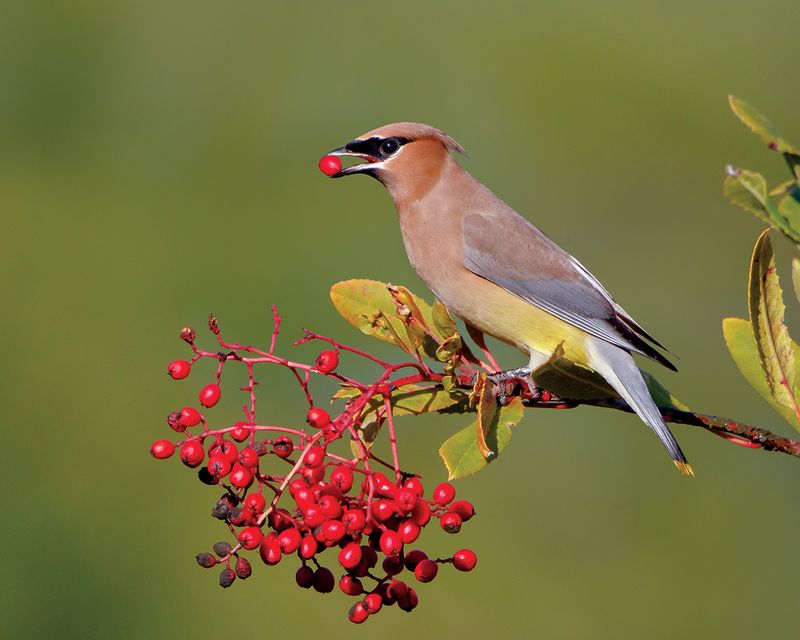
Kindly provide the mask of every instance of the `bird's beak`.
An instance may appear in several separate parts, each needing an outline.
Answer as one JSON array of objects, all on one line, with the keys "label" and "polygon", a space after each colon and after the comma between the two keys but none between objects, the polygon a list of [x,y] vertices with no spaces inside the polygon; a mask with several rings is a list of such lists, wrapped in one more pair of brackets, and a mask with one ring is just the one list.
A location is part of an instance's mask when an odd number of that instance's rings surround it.
[{"label": "bird's beak", "polygon": [[330,151],[327,155],[349,157],[353,157],[366,161],[344,168],[329,177],[336,178],[358,173],[369,173],[380,167],[383,163],[379,158],[374,155],[374,145],[369,142],[371,141],[355,140],[342,147]]}]

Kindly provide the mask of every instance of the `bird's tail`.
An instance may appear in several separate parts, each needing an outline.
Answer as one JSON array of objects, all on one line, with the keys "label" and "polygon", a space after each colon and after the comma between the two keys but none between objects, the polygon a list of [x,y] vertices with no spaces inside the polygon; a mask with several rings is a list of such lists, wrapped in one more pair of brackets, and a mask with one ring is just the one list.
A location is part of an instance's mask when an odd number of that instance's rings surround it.
[{"label": "bird's tail", "polygon": [[655,433],[668,452],[679,471],[685,476],[694,476],[693,470],[654,402],[633,357],[625,350],[596,338],[590,344],[590,366],[605,378],[608,383],[613,387],[635,412]]}]

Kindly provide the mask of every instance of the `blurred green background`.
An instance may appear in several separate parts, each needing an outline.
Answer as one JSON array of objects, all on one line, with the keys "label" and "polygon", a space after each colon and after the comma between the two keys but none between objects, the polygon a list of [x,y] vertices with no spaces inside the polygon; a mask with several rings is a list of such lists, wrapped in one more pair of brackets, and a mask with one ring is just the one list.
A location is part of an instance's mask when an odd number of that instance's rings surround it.
[{"label": "blurred green background", "polygon": [[[636,318],[678,355],[680,373],[659,372],[660,379],[693,408],[791,432],[739,376],[721,340],[720,318],[745,314],[745,272],[760,223],[723,201],[720,185],[725,162],[761,169],[775,182],[786,170],[727,110],[729,92],[750,100],[798,141],[797,2],[685,2],[439,3],[4,2],[0,24],[0,182],[4,373],[2,387],[4,463],[0,635],[6,638],[210,638],[322,633],[330,640],[368,633],[402,638],[797,638],[794,613],[800,591],[798,460],[744,449],[689,426],[674,429],[698,474],[694,482],[679,478],[654,436],[631,416],[591,409],[529,413],[503,457],[482,474],[458,483],[459,493],[475,501],[479,514],[455,540],[430,530],[421,541],[435,550],[471,546],[481,559],[472,575],[447,571],[420,589],[421,605],[411,616],[391,609],[356,629],[345,620],[348,598],[297,590],[289,563],[269,569],[255,561],[253,578],[224,592],[192,557],[225,535],[208,513],[215,494],[175,460],[157,463],[146,453],[152,439],[170,436],[163,416],[193,399],[204,376],[173,384],[164,374],[166,363],[187,353],[176,332],[187,323],[200,330],[212,310],[230,339],[266,343],[273,301],[286,316],[283,350],[305,325],[353,344],[391,353],[345,324],[329,304],[327,288],[340,278],[367,277],[403,283],[430,297],[407,263],[391,202],[379,184],[361,177],[329,182],[315,169],[319,155],[386,121],[416,120],[442,127],[469,150],[468,169],[585,263]],[[435,450],[465,419],[434,417],[400,422],[401,456],[432,485],[446,476]],[[261,417],[291,424],[301,421],[303,402],[286,374],[275,371],[261,385]],[[520,356],[500,349],[504,363],[517,365]],[[233,395],[219,416],[236,415]]]}]

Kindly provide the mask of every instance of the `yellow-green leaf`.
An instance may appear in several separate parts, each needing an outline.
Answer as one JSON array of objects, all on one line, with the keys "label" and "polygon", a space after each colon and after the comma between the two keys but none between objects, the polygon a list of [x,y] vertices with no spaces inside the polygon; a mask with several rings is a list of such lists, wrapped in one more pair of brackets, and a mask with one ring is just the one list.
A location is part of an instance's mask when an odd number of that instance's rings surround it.
[{"label": "yellow-green leaf", "polygon": [[[364,447],[368,450],[371,448],[380,431],[382,425],[382,421],[377,420],[376,416],[371,416],[365,419],[361,426],[356,429],[359,438]],[[351,451],[355,457],[363,457],[360,446],[355,440],[351,439],[350,443]]]},{"label": "yellow-green leaf", "polygon": [[[476,436],[477,423],[475,422],[462,429],[442,444],[439,453],[448,471],[450,480],[472,475],[485,468],[490,461],[497,458],[487,459],[480,451]],[[520,398],[514,398],[508,405],[497,410],[486,434],[486,443],[488,448],[499,455],[508,444],[511,438],[511,430],[522,418],[524,410]]]},{"label": "yellow-green leaf", "polygon": [[473,393],[476,398],[477,419],[476,423],[477,429],[477,442],[479,451],[484,458],[489,459],[496,457],[497,453],[490,445],[488,441],[488,435],[492,427],[496,413],[498,408],[496,396],[493,392],[493,387],[486,384],[486,373],[480,373],[476,382]]},{"label": "yellow-green leaf", "polygon": [[800,301],[800,260],[796,256],[792,261],[792,275],[793,287],[798,301]]},{"label": "yellow-green leaf", "polygon": [[[742,375],[758,394],[765,400],[790,424],[796,429],[800,430],[800,423],[792,410],[777,403],[771,392],[762,369],[754,337],[753,329],[749,321],[741,318],[730,317],[723,320],[723,333],[727,347],[737,367]],[[793,342],[793,349],[796,359],[800,359],[800,346]]]},{"label": "yellow-green leaf", "polygon": [[769,195],[765,178],[759,173],[745,169],[735,169],[728,167],[726,176],[723,183],[723,191],[726,197],[734,204],[753,214],[763,221],[779,230],[795,242],[800,242],[800,228],[795,228],[788,223],[786,217],[780,213]]},{"label": "yellow-green leaf", "polygon": [[794,392],[797,375],[795,358],[791,340],[784,322],[784,314],[785,308],[768,229],[761,234],[756,243],[751,262],[749,284],[749,312],[756,345],[763,372],[772,395],[779,404],[791,408],[800,418],[800,408]]},{"label": "yellow-green leaf", "polygon": [[436,350],[436,358],[441,362],[448,362],[461,350],[463,345],[461,338],[458,334],[455,334],[446,339]]},{"label": "yellow-green leaf", "polygon": [[800,236],[800,188],[795,184],[788,190],[787,194],[780,199],[777,206],[778,214],[786,221],[786,225],[794,232],[791,237]]},{"label": "yellow-green leaf", "polygon": [[[412,415],[418,415],[424,413],[441,411],[452,408],[459,404],[463,404],[463,411],[466,411],[467,393],[458,390],[448,391],[439,387],[415,387],[410,385],[402,388],[403,390],[392,393],[391,399],[393,410],[393,415],[397,416]],[[383,396],[371,399],[369,412],[375,411],[384,405]]]},{"label": "yellow-green leaf", "polygon": [[787,153],[800,155],[800,148],[793,145],[784,139],[771,121],[746,102],[733,96],[729,96],[729,102],[732,109],[737,117],[772,149],[782,153]]},{"label": "yellow-green leaf", "polygon": [[432,319],[434,328],[437,334],[444,340],[457,334],[455,319],[441,302],[437,299],[434,303],[432,309]]},{"label": "yellow-green leaf", "polygon": [[361,391],[355,387],[348,385],[343,385],[331,396],[331,403],[338,399],[347,399],[356,397],[360,395]]}]

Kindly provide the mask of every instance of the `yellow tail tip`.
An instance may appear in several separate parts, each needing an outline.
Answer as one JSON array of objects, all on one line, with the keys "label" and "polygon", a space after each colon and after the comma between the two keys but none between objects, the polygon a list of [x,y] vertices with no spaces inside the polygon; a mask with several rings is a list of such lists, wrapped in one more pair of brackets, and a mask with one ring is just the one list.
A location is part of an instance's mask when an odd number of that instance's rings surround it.
[{"label": "yellow tail tip", "polygon": [[677,460],[673,460],[676,467],[682,475],[689,477],[695,477],[695,474],[691,465],[687,462]]}]

